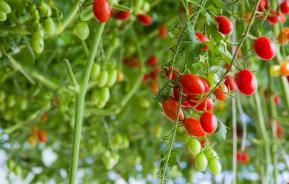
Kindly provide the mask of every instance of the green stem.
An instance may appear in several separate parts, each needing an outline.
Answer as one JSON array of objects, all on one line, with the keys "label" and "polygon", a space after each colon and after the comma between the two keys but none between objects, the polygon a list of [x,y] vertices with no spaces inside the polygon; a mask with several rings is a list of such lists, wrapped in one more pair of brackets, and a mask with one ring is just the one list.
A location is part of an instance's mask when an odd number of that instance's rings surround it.
[{"label": "green stem", "polygon": [[236,184],[237,172],[237,121],[236,104],[236,99],[234,98],[232,98],[232,118],[233,134],[233,157],[232,161],[233,169],[233,179],[232,183],[235,184]]},{"label": "green stem", "polygon": [[70,82],[76,87],[78,88],[79,87],[78,83],[74,74],[71,66],[68,59],[66,59],[64,60],[66,68]]},{"label": "green stem", "polygon": [[93,42],[92,48],[90,52],[89,58],[83,78],[83,79],[80,85],[79,92],[76,97],[75,112],[75,120],[73,137],[72,150],[71,165],[69,179],[69,183],[72,184],[76,183],[75,178],[76,180],[77,166],[78,168],[79,151],[81,136],[81,131],[82,127],[83,117],[85,106],[85,98],[88,87],[89,78],[91,73],[92,68],[97,51],[100,41],[105,25],[106,24],[100,24],[100,25],[97,32],[94,37]]}]

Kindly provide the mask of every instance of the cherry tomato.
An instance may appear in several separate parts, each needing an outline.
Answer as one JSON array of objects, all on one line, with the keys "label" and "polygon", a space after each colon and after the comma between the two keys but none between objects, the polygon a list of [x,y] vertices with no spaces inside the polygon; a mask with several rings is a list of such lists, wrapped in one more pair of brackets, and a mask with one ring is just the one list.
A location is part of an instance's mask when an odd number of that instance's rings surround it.
[{"label": "cherry tomato", "polygon": [[287,61],[286,61],[281,64],[281,68],[280,71],[281,69],[281,74],[284,76],[289,76],[289,62]]},{"label": "cherry tomato", "polygon": [[211,112],[206,112],[202,114],[200,118],[200,122],[202,127],[205,132],[210,133],[214,133],[216,131],[218,123],[217,120],[216,116]]},{"label": "cherry tomato", "polygon": [[89,32],[89,29],[88,24],[85,22],[79,22],[76,26],[73,31],[76,36],[77,34],[77,36],[79,39],[84,40],[88,38],[90,30]]},{"label": "cherry tomato", "polygon": [[117,79],[117,70],[113,69],[112,69],[108,71],[108,77],[106,85],[109,87],[113,86],[115,83]]},{"label": "cherry tomato", "polygon": [[257,89],[257,81],[254,74],[249,70],[245,69],[246,70],[241,70],[240,72],[236,74],[235,79],[239,89],[241,92],[242,93],[249,96],[255,93]]},{"label": "cherry tomato", "polygon": [[0,0],[0,12],[5,13],[3,14],[7,14],[11,13],[11,8],[9,4],[5,1],[4,0]]},{"label": "cherry tomato", "polygon": [[279,16],[280,16],[278,11],[274,10],[273,10],[269,13],[272,15],[268,16],[267,21],[268,19],[269,24],[273,25],[278,23],[280,20],[279,21]]},{"label": "cherry tomato", "polygon": [[219,159],[215,158],[209,160],[209,165],[208,165],[210,172],[214,175],[219,175],[221,173],[222,169],[222,167],[220,163]]},{"label": "cherry tomato", "polygon": [[92,80],[96,80],[100,73],[101,69],[100,65],[95,63],[94,62],[91,73],[91,78]]},{"label": "cherry tomato", "polygon": [[[163,110],[166,115],[171,121],[175,122],[177,118],[178,106],[178,102],[172,98],[167,98],[169,99],[164,100],[162,103]],[[180,121],[184,119],[184,114],[182,110],[183,109],[180,109],[179,114],[178,120]]]},{"label": "cherry tomato", "polygon": [[[180,90],[179,86],[174,86],[173,91],[173,95],[174,99],[178,101],[179,99],[180,93],[179,95],[179,90]],[[181,97],[183,102],[185,99],[185,97],[182,93],[182,95]]]},{"label": "cherry tomato", "polygon": [[284,0],[280,5],[280,9],[283,14],[289,14],[289,1],[288,0]]},{"label": "cherry tomato", "polygon": [[278,95],[274,95],[274,99],[273,97],[274,103],[275,105],[279,105],[281,102],[280,96]]},{"label": "cherry tomato", "polygon": [[268,10],[269,8],[268,0],[261,0],[258,6],[258,10],[259,12],[263,12],[264,10]]},{"label": "cherry tomato", "polygon": [[201,151],[202,146],[201,146],[200,142],[196,139],[191,139],[188,144],[189,149],[192,154],[195,155],[199,154]]},{"label": "cherry tomato", "polygon": [[226,35],[230,34],[233,30],[233,25],[231,21],[228,17],[224,16],[217,16],[216,19],[215,19],[218,24],[219,28],[219,32],[220,32],[225,35]]},{"label": "cherry tomato", "polygon": [[200,32],[196,32],[195,34],[198,39],[201,43],[210,41],[208,37],[202,33]]},{"label": "cherry tomato", "polygon": [[228,95],[227,96],[228,92],[228,89],[226,85],[221,85],[221,87],[216,88],[214,92],[214,94],[219,101],[224,101],[226,100]]},{"label": "cherry tomato", "polygon": [[35,146],[37,141],[35,137],[36,136],[29,136],[28,138],[28,142],[33,148]]},{"label": "cherry tomato", "polygon": [[3,22],[7,20],[7,16],[6,13],[0,12],[0,22]]},{"label": "cherry tomato", "polygon": [[99,98],[97,104],[97,108],[102,109],[107,103],[110,97],[110,92],[109,88],[101,88],[99,92]]},{"label": "cherry tomato", "polygon": [[158,94],[157,93],[159,90],[158,82],[157,81],[153,81],[151,85],[151,88],[154,94]]},{"label": "cherry tomato", "polygon": [[203,129],[201,125],[199,120],[192,118],[187,118],[184,123],[184,126],[189,134],[193,136],[200,137],[202,137],[206,135],[206,133]]},{"label": "cherry tomato", "polygon": [[138,14],[137,17],[138,21],[144,26],[148,26],[151,25],[153,20],[152,21],[152,17],[146,14]]},{"label": "cherry tomato", "polygon": [[280,65],[274,65],[270,67],[269,72],[272,77],[277,77],[281,75],[281,69]]},{"label": "cherry tomato", "polygon": [[156,56],[152,56],[147,60],[146,64],[149,66],[154,66],[158,64],[158,58]]},{"label": "cherry tomato", "polygon": [[183,93],[188,94],[193,94],[191,95],[197,94],[201,94],[205,92],[205,86],[201,78],[196,75],[192,74],[185,74],[180,77],[180,82],[183,89]]},{"label": "cherry tomato", "polygon": [[37,133],[38,140],[43,143],[46,143],[48,139],[45,131],[43,130],[38,130]]},{"label": "cherry tomato", "polygon": [[109,20],[111,12],[111,9],[109,4],[107,0],[94,0],[93,5],[93,12],[96,18],[97,19],[98,19],[100,23],[104,23]]},{"label": "cherry tomato", "polygon": [[245,152],[238,151],[237,154],[237,161],[242,164],[248,164],[250,160],[250,158],[249,154],[248,154]]},{"label": "cherry tomato", "polygon": [[215,150],[213,150],[210,146],[206,146],[208,147],[205,147],[203,151],[207,158],[210,159],[217,158],[218,160],[219,157]]},{"label": "cherry tomato", "polygon": [[226,76],[225,78],[225,82],[224,83],[230,91],[236,91],[238,88],[236,82],[233,77],[229,76]]},{"label": "cherry tomato", "polygon": [[287,44],[289,40],[288,39],[288,33],[283,31],[280,31],[280,32],[277,37],[278,43],[281,44]]},{"label": "cherry tomato", "polygon": [[47,33],[49,35],[53,35],[55,32],[56,31],[56,27],[54,22],[51,17],[49,17],[45,19],[44,22],[44,27],[45,33]]},{"label": "cherry tomato", "polygon": [[207,168],[208,164],[208,160],[205,155],[205,154],[201,152],[202,153],[199,153],[196,157],[195,162],[195,166],[197,170],[201,171],[205,171]]},{"label": "cherry tomato", "polygon": [[42,1],[41,2],[39,8],[38,8],[40,13],[42,17],[49,17],[53,14],[52,13],[51,9],[49,5]]},{"label": "cherry tomato", "polygon": [[199,78],[203,81],[205,88],[205,92],[209,92],[210,90],[210,84],[207,79],[206,79],[202,77]]},{"label": "cherry tomato", "polygon": [[286,14],[280,13],[279,12],[279,16],[278,19],[279,17],[279,22],[282,23],[284,23],[286,20]]},{"label": "cherry tomato", "polygon": [[32,37],[32,41],[31,45],[33,49],[37,54],[41,54],[43,52],[44,48],[44,42],[43,33],[40,31],[35,31],[37,32],[33,33]]},{"label": "cherry tomato", "polygon": [[132,57],[125,57],[124,60],[123,60],[126,65],[130,67],[135,67],[136,68],[140,66],[138,58],[136,57],[130,58]]},{"label": "cherry tomato", "polygon": [[105,70],[101,70],[96,80],[97,85],[102,88],[103,87],[107,84],[108,80],[108,72]]},{"label": "cherry tomato", "polygon": [[117,70],[117,82],[122,82],[124,79],[125,78],[123,73],[119,70]]},{"label": "cherry tomato", "polygon": [[120,11],[116,14],[115,18],[116,16],[116,19],[124,21],[129,19],[131,15],[131,13],[127,11]]},{"label": "cherry tomato", "polygon": [[161,25],[159,28],[159,33],[160,37],[164,39],[165,38],[167,38],[168,34],[168,30],[166,26],[167,25]]},{"label": "cherry tomato", "polygon": [[195,108],[195,110],[202,111],[212,111],[214,107],[214,104],[212,99],[211,98],[203,99],[200,100],[200,99],[192,95],[189,95],[187,98],[188,101],[193,108]]},{"label": "cherry tomato", "polygon": [[178,78],[179,73],[178,75],[179,70],[175,68],[174,67],[172,71],[172,67],[169,67],[166,72],[166,78],[170,80],[174,80],[177,76]]},{"label": "cherry tomato", "polygon": [[255,40],[254,45],[254,50],[257,55],[262,59],[264,60],[268,60],[273,59],[276,55],[276,48],[275,44],[270,38],[263,36]]}]

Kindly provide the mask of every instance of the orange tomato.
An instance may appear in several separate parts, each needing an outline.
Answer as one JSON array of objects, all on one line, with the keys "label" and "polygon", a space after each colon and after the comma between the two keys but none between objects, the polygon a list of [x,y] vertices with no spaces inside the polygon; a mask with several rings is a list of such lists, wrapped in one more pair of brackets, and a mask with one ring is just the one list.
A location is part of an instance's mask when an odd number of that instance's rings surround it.
[{"label": "orange tomato", "polygon": [[289,76],[289,62],[287,61],[286,61],[282,63],[281,66],[281,74],[284,76]]}]

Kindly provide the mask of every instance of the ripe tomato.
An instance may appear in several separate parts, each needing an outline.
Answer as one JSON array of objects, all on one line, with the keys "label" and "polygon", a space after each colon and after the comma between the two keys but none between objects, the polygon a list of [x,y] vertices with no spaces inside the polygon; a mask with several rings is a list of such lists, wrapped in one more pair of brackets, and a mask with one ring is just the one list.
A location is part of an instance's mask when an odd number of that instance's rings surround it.
[{"label": "ripe tomato", "polygon": [[274,95],[274,99],[272,100],[274,100],[274,104],[277,105],[279,105],[281,102],[280,96],[278,95]]},{"label": "ripe tomato", "polygon": [[237,161],[242,164],[248,164],[250,160],[250,157],[248,153],[239,151],[237,153]]},{"label": "ripe tomato", "polygon": [[289,76],[289,62],[287,61],[286,61],[282,63],[281,66],[281,74],[284,76]]},{"label": "ripe tomato", "polygon": [[269,72],[272,77],[277,77],[281,75],[281,69],[280,65],[274,65],[270,67]]},{"label": "ripe tomato", "polygon": [[277,37],[278,43],[281,44],[287,44],[289,40],[288,39],[288,33],[284,32],[285,31],[280,31],[280,32]]},{"label": "ripe tomato", "polygon": [[230,34],[233,30],[233,25],[231,21],[228,17],[224,16],[217,16],[216,19],[215,19],[218,24],[219,28],[219,32],[220,32],[225,35],[226,35]]},{"label": "ripe tomato", "polygon": [[43,143],[47,142],[48,139],[45,131],[43,130],[38,130],[37,133],[38,140]]},{"label": "ripe tomato", "polygon": [[93,12],[96,18],[97,19],[98,19],[100,23],[104,23],[109,20],[111,12],[111,9],[107,0],[94,0],[93,5]]},{"label": "ripe tomato", "polygon": [[283,14],[289,14],[289,1],[288,0],[284,0],[280,5],[280,9]]},{"label": "ripe tomato", "polygon": [[200,137],[205,136],[206,134],[206,133],[203,129],[201,125],[199,120],[192,118],[187,118],[184,123],[184,126],[188,133],[193,136]]},{"label": "ripe tomato", "polygon": [[147,60],[146,64],[149,66],[154,66],[158,64],[158,58],[156,56],[152,56]]},{"label": "ripe tomato", "polygon": [[159,33],[160,37],[164,39],[165,38],[167,38],[168,34],[168,30],[166,26],[167,25],[161,25],[159,28]]},{"label": "ripe tomato", "polygon": [[278,11],[274,10],[273,10],[269,13],[272,15],[268,16],[267,21],[268,19],[269,24],[273,25],[278,23],[280,20],[279,21],[279,16],[280,16]]},{"label": "ripe tomato", "polygon": [[209,160],[209,165],[208,165],[210,172],[214,175],[219,175],[221,173],[222,167],[218,158],[214,158]]},{"label": "ripe tomato", "polygon": [[137,67],[135,68],[139,67],[140,63],[139,65],[139,61],[137,57],[132,57],[134,58],[129,57],[125,57],[124,60],[123,60],[126,65],[130,67]]},{"label": "ripe tomato", "polygon": [[201,43],[210,41],[208,37],[202,33],[200,32],[196,32],[195,34],[198,39]]},{"label": "ripe tomato", "polygon": [[205,155],[205,154],[201,152],[202,153],[199,153],[196,157],[195,162],[195,166],[197,170],[201,171],[205,171],[208,165],[208,160]]},{"label": "ripe tomato", "polygon": [[194,109],[200,111],[212,111],[214,107],[214,104],[212,99],[210,98],[204,99],[200,99],[197,97],[193,95],[189,95],[187,98],[187,100]]},{"label": "ripe tomato", "polygon": [[189,141],[188,145],[190,152],[194,155],[196,155],[200,153],[202,147],[200,142],[196,139],[193,139]]},{"label": "ripe tomato", "polygon": [[202,114],[200,118],[200,122],[202,127],[205,132],[210,133],[214,133],[216,131],[218,123],[217,120],[216,116],[211,112],[206,112]]},{"label": "ripe tomato", "polygon": [[[164,100],[162,103],[163,110],[166,115],[171,121],[175,122],[177,118],[178,106],[178,102],[172,98],[167,98],[169,99]],[[178,120],[180,121],[184,119],[184,114],[181,108],[179,112],[179,116]]]},{"label": "ripe tomato", "polygon": [[255,93],[257,89],[257,81],[254,74],[249,70],[245,69],[236,74],[235,79],[239,89],[241,92],[242,93],[249,96]]},{"label": "ripe tomato", "polygon": [[284,23],[286,20],[286,14],[280,13],[279,12],[279,16],[278,19],[279,17],[279,22],[282,23]]},{"label": "ripe tomato", "polygon": [[205,86],[201,78],[196,75],[192,74],[185,74],[180,77],[180,82],[183,89],[183,93],[188,94],[193,94],[191,95],[197,94],[201,94],[205,92]]},{"label": "ripe tomato", "polygon": [[116,16],[116,19],[124,21],[129,19],[131,15],[131,13],[127,11],[120,11],[116,14],[115,18]]},{"label": "ripe tomato", "polygon": [[166,72],[166,78],[170,80],[170,79],[173,80],[179,75],[179,73],[178,75],[179,70],[175,68],[174,67],[172,72],[172,67],[169,67]]},{"label": "ripe tomato", "polygon": [[157,94],[158,90],[159,92],[158,82],[157,81],[153,81],[151,85],[151,88],[154,94]]},{"label": "ripe tomato", "polygon": [[234,78],[230,76],[226,76],[225,79],[225,84],[230,91],[234,91],[238,90],[238,87]]},{"label": "ripe tomato", "polygon": [[261,0],[258,6],[258,11],[262,12],[263,11],[269,9],[269,7],[268,0]]},{"label": "ripe tomato", "polygon": [[[180,96],[179,91],[180,90],[179,86],[174,86],[173,91],[173,96],[175,100],[179,100],[179,94]],[[182,93],[182,98],[181,96],[183,102],[184,99],[185,101],[185,97]]]},{"label": "ripe tomato", "polygon": [[202,77],[199,78],[203,81],[205,88],[205,92],[209,92],[210,90],[210,84],[207,79],[206,79]]},{"label": "ripe tomato", "polygon": [[270,38],[263,36],[255,40],[254,45],[254,50],[257,55],[262,59],[264,60],[268,60],[273,59],[276,55],[276,48],[275,44]]},{"label": "ripe tomato", "polygon": [[147,26],[151,25],[153,20],[152,21],[152,17],[146,14],[138,14],[137,17],[138,20],[142,25]]},{"label": "ripe tomato", "polygon": [[221,87],[216,88],[214,92],[214,94],[219,101],[224,101],[226,100],[228,95],[227,96],[228,92],[228,89],[226,85],[221,85]]}]

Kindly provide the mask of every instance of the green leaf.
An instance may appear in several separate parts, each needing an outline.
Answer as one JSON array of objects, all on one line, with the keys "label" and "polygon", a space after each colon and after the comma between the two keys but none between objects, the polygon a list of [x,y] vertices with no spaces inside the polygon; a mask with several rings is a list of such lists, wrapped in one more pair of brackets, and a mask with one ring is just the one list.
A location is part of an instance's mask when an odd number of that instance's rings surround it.
[{"label": "green leaf", "polygon": [[224,8],[225,5],[223,4],[225,3],[220,0],[213,0],[213,1],[216,6],[216,7],[220,8]]},{"label": "green leaf", "polygon": [[226,139],[227,129],[227,128],[222,121],[219,120],[219,126],[218,124],[219,127],[217,133],[215,135],[218,140],[225,140]]}]

